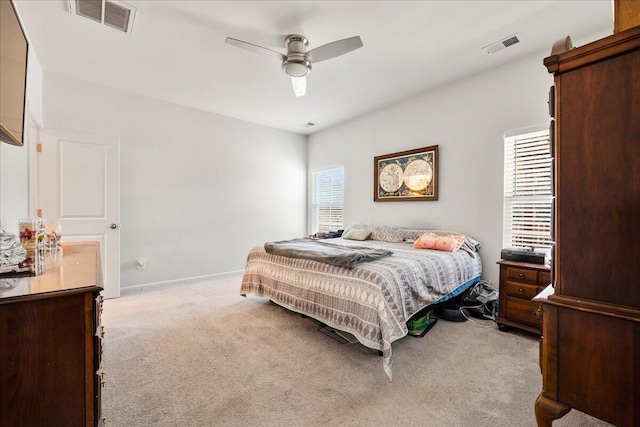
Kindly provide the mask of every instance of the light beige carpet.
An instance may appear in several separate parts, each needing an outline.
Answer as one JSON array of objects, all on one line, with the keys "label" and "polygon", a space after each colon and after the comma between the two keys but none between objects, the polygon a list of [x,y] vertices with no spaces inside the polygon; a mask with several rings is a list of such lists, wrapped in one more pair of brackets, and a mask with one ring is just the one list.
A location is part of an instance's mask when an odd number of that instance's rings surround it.
[{"label": "light beige carpet", "polygon": [[[106,329],[103,362],[107,382],[103,393],[103,410],[109,427],[168,426],[465,426],[535,426],[533,404],[542,386],[538,363],[538,339],[516,332],[500,333],[495,327],[483,328],[469,322],[455,323],[440,320],[424,338],[405,337],[393,344],[394,372],[393,382],[384,374],[381,356],[359,344],[342,344],[319,332],[317,322],[290,312],[262,298],[239,296],[240,274],[201,282],[144,291],[105,302],[103,320]],[[572,410],[568,415],[553,424],[559,426],[604,426],[608,424]]]}]

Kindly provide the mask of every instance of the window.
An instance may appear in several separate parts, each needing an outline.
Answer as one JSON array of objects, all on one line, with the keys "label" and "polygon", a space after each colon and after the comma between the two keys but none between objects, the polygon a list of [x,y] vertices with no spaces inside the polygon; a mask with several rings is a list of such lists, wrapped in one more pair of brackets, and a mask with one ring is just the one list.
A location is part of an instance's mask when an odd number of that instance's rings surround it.
[{"label": "window", "polygon": [[343,228],[343,191],[344,171],[342,166],[318,171],[312,173],[312,199],[313,217],[312,222],[313,232],[322,231],[335,231]]},{"label": "window", "polygon": [[551,246],[551,223],[552,199],[551,162],[549,132],[547,130],[505,137],[504,198],[503,247],[524,247],[529,246],[539,250],[549,250]]}]

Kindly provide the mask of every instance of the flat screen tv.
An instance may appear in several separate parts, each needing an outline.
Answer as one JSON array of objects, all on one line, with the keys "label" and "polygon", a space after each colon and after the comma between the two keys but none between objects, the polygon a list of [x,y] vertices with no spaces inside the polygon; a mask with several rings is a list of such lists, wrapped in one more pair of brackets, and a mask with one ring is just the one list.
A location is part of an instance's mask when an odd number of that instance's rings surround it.
[{"label": "flat screen tv", "polygon": [[0,140],[10,144],[20,146],[24,145],[25,97],[26,93],[26,83],[28,43],[12,1],[0,1]]}]

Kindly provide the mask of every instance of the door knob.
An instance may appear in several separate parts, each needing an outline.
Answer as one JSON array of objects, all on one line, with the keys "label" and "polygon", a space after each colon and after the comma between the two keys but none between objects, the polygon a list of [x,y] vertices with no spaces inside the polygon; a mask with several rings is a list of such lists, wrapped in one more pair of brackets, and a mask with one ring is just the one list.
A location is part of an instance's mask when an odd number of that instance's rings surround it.
[{"label": "door knob", "polygon": [[113,223],[110,225],[111,230],[112,229],[117,229],[119,226],[117,224]]}]

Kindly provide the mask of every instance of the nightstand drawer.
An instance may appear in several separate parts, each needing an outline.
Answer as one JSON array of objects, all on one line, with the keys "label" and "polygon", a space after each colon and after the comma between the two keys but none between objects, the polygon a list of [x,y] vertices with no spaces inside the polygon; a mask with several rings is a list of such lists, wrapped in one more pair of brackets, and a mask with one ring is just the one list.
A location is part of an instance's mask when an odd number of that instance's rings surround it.
[{"label": "nightstand drawer", "polygon": [[526,284],[537,285],[538,281],[538,272],[534,270],[526,269],[511,267],[507,267],[507,280]]},{"label": "nightstand drawer", "polygon": [[543,271],[539,272],[539,277],[538,284],[543,288],[547,287],[551,282],[551,276],[550,272],[541,272]]},{"label": "nightstand drawer", "polygon": [[507,297],[507,303],[506,314],[508,319],[517,322],[540,328],[541,322],[536,316],[536,313],[539,314],[540,304],[524,299],[511,297]]},{"label": "nightstand drawer", "polygon": [[526,299],[530,300],[538,294],[541,288],[537,286],[513,282],[506,282],[506,290],[508,295]]}]

